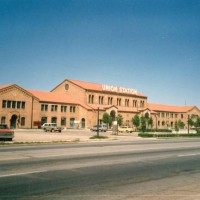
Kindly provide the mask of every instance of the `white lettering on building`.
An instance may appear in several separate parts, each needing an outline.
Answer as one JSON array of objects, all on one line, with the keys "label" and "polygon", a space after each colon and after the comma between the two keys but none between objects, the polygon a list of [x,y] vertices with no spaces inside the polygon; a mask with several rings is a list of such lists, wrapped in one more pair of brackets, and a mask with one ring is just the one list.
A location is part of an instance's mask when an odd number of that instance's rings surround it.
[{"label": "white lettering on building", "polygon": [[137,94],[137,90],[132,89],[128,88],[126,88],[115,86],[108,85],[102,84],[102,90],[112,92],[122,93],[133,94]]}]

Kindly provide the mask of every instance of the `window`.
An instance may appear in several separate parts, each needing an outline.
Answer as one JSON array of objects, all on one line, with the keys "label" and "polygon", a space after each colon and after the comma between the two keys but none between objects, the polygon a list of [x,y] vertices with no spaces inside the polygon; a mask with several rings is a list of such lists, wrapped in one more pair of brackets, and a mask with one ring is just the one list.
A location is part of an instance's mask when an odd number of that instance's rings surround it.
[{"label": "window", "polygon": [[11,108],[11,101],[7,101],[7,108]]},{"label": "window", "polygon": [[74,124],[75,118],[70,118],[70,128],[74,128]]},{"label": "window", "polygon": [[12,108],[15,108],[16,106],[16,101],[12,101]]},{"label": "window", "polygon": [[65,84],[65,90],[67,91],[69,89],[69,85],[67,84]]},{"label": "window", "polygon": [[75,110],[75,106],[70,106],[70,112],[73,112],[74,114]]},{"label": "window", "polygon": [[137,107],[137,100],[133,100],[133,107]]},{"label": "window", "polygon": [[128,107],[129,107],[129,99],[125,99],[125,106]]},{"label": "window", "polygon": [[66,126],[66,119],[67,118],[63,117],[61,119],[61,126]]},{"label": "window", "polygon": [[99,96],[99,104],[103,104],[104,97],[103,96]]},{"label": "window", "polygon": [[47,123],[47,117],[43,117],[42,116],[41,121],[42,126],[44,123]]},{"label": "window", "polygon": [[67,106],[61,106],[61,112],[66,112],[67,110]]},{"label": "window", "polygon": [[121,98],[117,98],[117,106],[121,106]]},{"label": "window", "polygon": [[4,100],[2,102],[2,108],[6,108],[6,104],[7,102],[8,101]]},{"label": "window", "polygon": [[48,111],[48,105],[46,104],[41,104],[41,111]]},{"label": "window", "polygon": [[112,97],[108,97],[108,105],[112,105],[113,98]]},{"label": "window", "polygon": [[55,105],[51,105],[51,111],[55,111],[56,112],[57,111],[57,107],[59,106]]},{"label": "window", "polygon": [[25,117],[21,117],[21,126],[25,126]]},{"label": "window", "polygon": [[2,108],[11,108],[16,109],[14,108],[21,109],[25,109],[25,102],[18,101],[4,100],[2,102]]},{"label": "window", "polygon": [[140,101],[140,108],[144,108],[145,101],[144,103],[144,101]]},{"label": "window", "polygon": [[57,123],[57,118],[56,117],[52,117],[51,119],[51,123]]},{"label": "window", "polygon": [[183,114],[181,114],[181,119],[183,119]]},{"label": "window", "polygon": [[94,102],[94,95],[89,95],[89,101],[87,101],[91,104],[95,103]]},{"label": "window", "polygon": [[17,109],[20,109],[21,107],[21,102],[19,101],[17,101]]},{"label": "window", "polygon": [[3,116],[1,118],[1,124],[6,124],[6,118],[7,117]]},{"label": "window", "polygon": [[22,102],[22,109],[25,109],[25,102]]}]

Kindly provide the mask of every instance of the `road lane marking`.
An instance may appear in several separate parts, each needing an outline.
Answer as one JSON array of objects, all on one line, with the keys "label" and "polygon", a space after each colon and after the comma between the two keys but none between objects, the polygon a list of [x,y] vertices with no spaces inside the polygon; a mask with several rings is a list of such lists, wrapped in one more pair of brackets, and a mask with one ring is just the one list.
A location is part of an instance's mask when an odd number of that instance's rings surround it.
[{"label": "road lane marking", "polygon": [[195,156],[200,155],[200,153],[195,153],[191,154],[183,154],[176,156],[178,157],[182,157]]},{"label": "road lane marking", "polygon": [[12,174],[0,175],[0,178],[7,177],[16,176],[25,175],[39,173],[46,172],[48,171],[44,170],[42,171],[36,171],[30,172],[18,173]]}]

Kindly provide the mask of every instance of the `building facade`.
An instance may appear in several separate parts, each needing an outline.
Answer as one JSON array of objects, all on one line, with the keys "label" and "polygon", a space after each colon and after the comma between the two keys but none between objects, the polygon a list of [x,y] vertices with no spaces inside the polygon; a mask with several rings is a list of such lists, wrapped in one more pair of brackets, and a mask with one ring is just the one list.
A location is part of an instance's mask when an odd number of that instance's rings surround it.
[{"label": "building facade", "polygon": [[76,80],[66,79],[49,92],[38,91],[34,90],[27,90],[15,84],[0,86],[0,100],[2,105],[0,107],[0,123],[7,124],[12,128],[39,128],[43,123],[50,122],[54,122],[66,128],[88,128],[97,124],[98,117],[99,115],[100,123],[104,113],[109,113],[114,112],[117,117],[118,113],[122,116],[124,125],[133,126],[132,119],[135,115],[148,115],[148,117],[152,117],[154,126],[161,128],[173,128],[176,121],[180,120],[187,124],[188,115],[196,115],[200,116],[200,110],[195,106],[172,106],[150,103],[146,102],[148,97],[133,89],[116,86],[93,83]]}]

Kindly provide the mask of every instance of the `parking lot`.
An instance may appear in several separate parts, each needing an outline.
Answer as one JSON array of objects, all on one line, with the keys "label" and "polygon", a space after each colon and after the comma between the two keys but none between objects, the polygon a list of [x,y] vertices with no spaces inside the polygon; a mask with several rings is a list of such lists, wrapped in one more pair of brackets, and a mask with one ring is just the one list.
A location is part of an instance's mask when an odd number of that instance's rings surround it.
[{"label": "parking lot", "polygon": [[97,133],[98,132],[93,132],[89,130],[73,129],[63,130],[61,133],[57,132],[44,132],[43,130],[39,129],[16,129],[15,132],[15,136],[13,140],[15,142],[85,142],[106,141],[117,141],[115,140],[123,141],[127,141],[140,140],[141,138],[137,136],[137,133],[119,133],[118,135],[114,135],[112,131],[103,132],[99,132],[99,135],[107,136],[109,138],[105,139],[90,139],[90,137],[96,135]]}]

